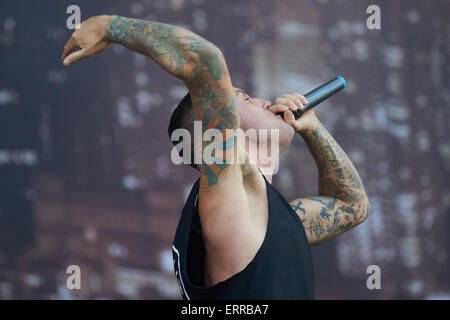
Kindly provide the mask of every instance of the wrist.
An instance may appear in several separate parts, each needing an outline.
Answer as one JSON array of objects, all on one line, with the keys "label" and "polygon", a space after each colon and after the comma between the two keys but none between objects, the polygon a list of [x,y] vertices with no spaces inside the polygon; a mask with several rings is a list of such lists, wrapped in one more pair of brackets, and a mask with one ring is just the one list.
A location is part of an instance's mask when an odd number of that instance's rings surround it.
[{"label": "wrist", "polygon": [[100,19],[100,23],[102,31],[103,29],[104,39],[110,42],[115,42],[117,41],[116,37],[116,33],[112,26],[111,22],[119,16],[116,15],[103,15],[99,17]]},{"label": "wrist", "polygon": [[315,118],[313,122],[312,120],[308,125],[309,126],[304,126],[300,128],[297,130],[295,131],[299,134],[304,138],[305,138],[312,134],[321,124],[317,118]]}]

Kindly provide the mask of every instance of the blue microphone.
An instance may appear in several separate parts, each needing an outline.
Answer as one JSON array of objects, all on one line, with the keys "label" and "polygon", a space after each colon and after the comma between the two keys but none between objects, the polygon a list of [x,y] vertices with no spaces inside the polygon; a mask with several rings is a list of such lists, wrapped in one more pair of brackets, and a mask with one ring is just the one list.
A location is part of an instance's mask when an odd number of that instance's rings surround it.
[{"label": "blue microphone", "polygon": [[[338,77],[316,88],[309,92],[304,95],[307,100],[308,100],[308,104],[301,110],[294,111],[293,113],[296,119],[300,118],[304,112],[311,109],[323,101],[336,93],[346,87],[346,82],[344,78],[338,75]],[[285,113],[281,112],[276,114],[281,116],[284,120],[284,114]]]}]

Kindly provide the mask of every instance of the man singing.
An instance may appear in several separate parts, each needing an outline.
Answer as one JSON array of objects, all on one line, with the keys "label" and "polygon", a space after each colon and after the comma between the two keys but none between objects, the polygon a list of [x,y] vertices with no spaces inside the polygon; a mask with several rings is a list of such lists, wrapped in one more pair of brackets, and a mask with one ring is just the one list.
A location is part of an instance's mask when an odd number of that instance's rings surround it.
[{"label": "man singing", "polygon": [[[314,299],[314,272],[310,247],[334,238],[364,221],[369,214],[369,202],[359,175],[348,157],[310,109],[298,121],[291,112],[303,108],[307,103],[305,97],[296,93],[290,93],[276,99],[274,104],[265,99],[253,98],[240,89],[233,87],[224,55],[215,45],[196,34],[180,27],[161,23],[117,16],[96,16],[82,23],[80,29],[75,31],[65,47],[62,58],[64,65],[68,66],[107,49],[114,42],[148,56],[172,75],[184,81],[188,92],[173,112],[169,126],[169,136],[178,129],[186,129],[193,134],[194,121],[201,121],[202,132],[212,129],[219,133],[216,138],[223,142],[223,151],[207,159],[190,163],[199,173],[199,178],[194,185],[184,207],[174,239],[173,252],[175,271],[183,298],[188,299]],[[316,161],[319,172],[319,193],[314,196],[287,201],[271,184],[275,166],[269,166],[258,150],[264,146],[268,150],[276,142],[280,154],[287,149],[296,133],[302,137]],[[273,140],[270,135],[259,135],[249,143],[242,139],[227,136],[228,132],[239,129],[245,132],[247,129],[277,131],[279,139]],[[213,139],[200,143],[201,150],[197,150],[202,156]],[[237,161],[237,154],[244,154],[245,161]],[[183,154],[184,159],[192,159],[191,155]]]}]

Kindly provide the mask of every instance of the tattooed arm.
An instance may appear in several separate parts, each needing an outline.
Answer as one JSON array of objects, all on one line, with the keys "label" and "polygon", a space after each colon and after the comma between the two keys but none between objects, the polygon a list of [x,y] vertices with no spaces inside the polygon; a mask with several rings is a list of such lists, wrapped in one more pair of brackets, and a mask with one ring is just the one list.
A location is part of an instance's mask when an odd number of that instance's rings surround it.
[{"label": "tattooed arm", "polygon": [[[82,57],[97,53],[108,47],[110,42],[120,43],[130,49],[142,53],[151,58],[171,74],[183,80],[188,88],[197,120],[202,120],[202,128],[204,133],[209,129],[214,129],[211,142],[202,142],[202,151],[209,151],[212,142],[220,147],[206,159],[201,156],[201,162],[197,164],[200,171],[199,212],[205,246],[208,275],[213,282],[221,281],[224,274],[233,274],[236,269],[248,256],[248,251],[242,250],[242,242],[256,247],[264,236],[253,222],[249,207],[249,201],[244,188],[242,167],[235,161],[240,147],[233,136],[227,136],[227,129],[236,129],[240,127],[238,114],[236,108],[236,96],[223,54],[217,47],[199,36],[185,29],[161,23],[121,17],[94,18],[91,22],[86,21],[73,36],[74,42],[67,47],[65,53],[70,52],[77,43],[82,49],[69,56],[69,64],[77,61]],[[100,23],[104,32],[90,31],[90,29],[97,30],[93,23]],[[98,40],[93,41],[90,36]]]},{"label": "tattooed arm", "polygon": [[[152,59],[172,75],[184,81],[189,90],[193,106],[198,120],[202,120],[203,132],[209,129],[216,129],[222,134],[221,139],[225,139],[226,129],[234,129],[239,128],[239,120],[235,104],[235,97],[227,67],[223,54],[215,45],[196,34],[183,28],[158,22],[115,16],[96,16],[85,21],[81,24],[81,28],[74,33],[64,48],[63,59],[66,66],[73,64],[84,58],[90,57],[108,48],[111,43],[118,43],[132,50],[142,53]],[[203,189],[218,183],[218,177],[227,166],[226,162],[232,156],[237,154],[234,140],[230,139],[222,156],[213,155],[213,160],[209,163],[202,162],[199,166],[201,173],[201,183]],[[203,143],[202,152],[208,145]],[[217,159],[221,159],[225,163],[221,164]],[[80,50],[72,52],[78,46]],[[233,171],[239,171],[238,167]]]},{"label": "tattooed arm", "polygon": [[[82,23],[80,29],[75,31],[65,46],[62,58],[66,66],[71,65],[82,59],[87,58],[99,53],[108,48],[113,43],[121,44],[129,49],[143,54],[151,58],[169,73],[183,80],[188,76],[196,64],[201,63],[201,58],[219,50],[216,46],[199,36],[183,28],[158,22],[115,16],[108,16],[104,15],[90,18]],[[72,51],[79,46],[79,51]]]},{"label": "tattooed arm", "polygon": [[[351,161],[336,141],[319,121],[311,109],[296,121],[288,110],[285,118],[303,138],[316,161],[319,171],[319,192],[318,196],[295,199],[289,203],[302,220],[310,245],[316,245],[331,239],[356,226],[366,219],[369,213],[370,205],[361,180],[354,166]],[[295,94],[290,98],[300,108],[308,102],[304,96]],[[289,104],[285,101],[277,101],[281,103]]]},{"label": "tattooed arm", "polygon": [[316,245],[331,239],[356,226],[365,220],[369,212],[369,203],[359,176],[351,161],[342,149],[320,122],[311,134],[301,134],[304,140],[308,146],[317,164],[319,171],[319,195],[295,200],[291,202],[293,208],[302,220],[310,245]]},{"label": "tattooed arm", "polygon": [[[124,45],[130,49],[140,52],[148,56],[164,68],[171,74],[183,80],[188,88],[193,106],[198,120],[202,120],[202,130],[215,129],[221,132],[224,139],[226,129],[234,129],[239,128],[239,119],[236,109],[231,81],[223,54],[215,45],[194,33],[183,28],[156,22],[120,17],[113,17],[105,34],[107,39]],[[208,164],[203,159],[199,167],[201,174],[201,185],[203,189],[218,183],[218,177],[226,167],[227,153],[220,157],[226,163],[220,164],[215,158]],[[229,143],[227,147],[234,150],[234,143]],[[207,147],[208,143],[203,143],[202,152]]]}]

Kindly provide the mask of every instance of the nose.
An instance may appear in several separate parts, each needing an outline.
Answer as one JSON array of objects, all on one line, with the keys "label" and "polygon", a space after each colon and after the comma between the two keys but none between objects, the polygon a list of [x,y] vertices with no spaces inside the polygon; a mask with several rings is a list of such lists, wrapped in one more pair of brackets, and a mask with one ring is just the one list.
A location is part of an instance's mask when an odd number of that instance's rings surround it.
[{"label": "nose", "polygon": [[263,107],[264,109],[268,109],[272,104],[271,101],[267,100],[263,100]]}]

